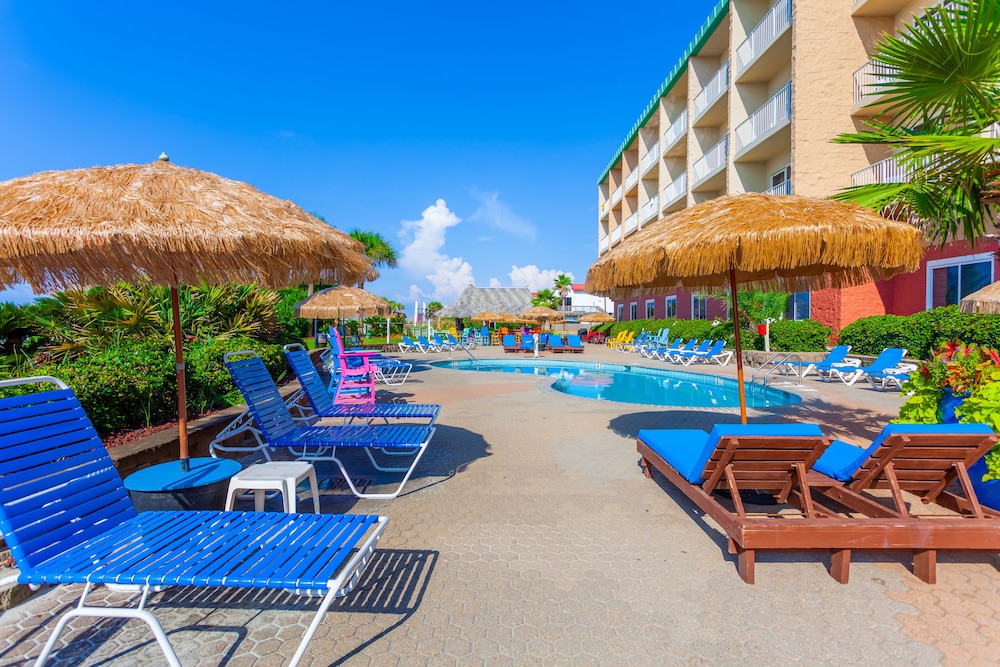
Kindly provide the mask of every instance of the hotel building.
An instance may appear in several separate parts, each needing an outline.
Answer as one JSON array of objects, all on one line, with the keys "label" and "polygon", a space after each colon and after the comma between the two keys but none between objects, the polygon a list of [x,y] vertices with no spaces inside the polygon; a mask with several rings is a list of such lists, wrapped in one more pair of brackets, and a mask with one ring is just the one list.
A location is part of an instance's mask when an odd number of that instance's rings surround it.
[{"label": "hotel building", "polygon": [[[833,144],[834,136],[863,129],[865,120],[880,112],[878,83],[892,76],[868,60],[882,34],[894,33],[933,3],[902,0],[720,0],[619,147],[599,180],[598,248],[601,255],[628,241],[638,229],[659,223],[673,212],[728,193],[759,192],[826,197],[850,185],[904,180],[906,176],[883,147]],[[996,241],[987,241],[973,249],[963,241],[928,248],[919,272],[846,289],[825,289],[795,295],[789,301],[788,317],[816,319],[836,332],[860,317],[887,313],[904,315],[959,301],[961,297],[993,281],[997,272]],[[618,320],[671,317],[712,318],[725,314],[724,302],[680,290],[614,302]]]}]

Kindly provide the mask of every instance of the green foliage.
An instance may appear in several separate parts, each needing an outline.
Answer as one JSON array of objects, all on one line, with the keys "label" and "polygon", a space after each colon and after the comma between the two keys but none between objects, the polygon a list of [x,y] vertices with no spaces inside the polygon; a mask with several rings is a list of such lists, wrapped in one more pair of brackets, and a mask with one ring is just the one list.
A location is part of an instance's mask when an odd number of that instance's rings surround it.
[{"label": "green foliage", "polygon": [[280,326],[287,332],[301,338],[309,334],[311,323],[309,319],[295,317],[294,306],[308,297],[308,288],[304,285],[286,288],[278,291],[279,300],[276,306],[275,315]]},{"label": "green foliage", "polygon": [[560,305],[560,297],[556,295],[552,289],[542,289],[537,292],[536,296],[532,298],[531,302],[533,306],[539,306],[548,307],[554,309],[558,309]]},{"label": "green foliage", "polygon": [[[386,333],[386,317],[373,317],[365,318],[363,322],[368,328],[369,336],[374,337],[380,337],[384,340]],[[402,335],[407,324],[406,316],[400,315],[393,315],[390,319],[390,335]]]},{"label": "green foliage", "polygon": [[438,301],[433,301],[426,304],[426,314],[428,318],[432,318],[436,313],[444,308],[443,304]]},{"label": "green foliage", "polygon": [[852,345],[852,352],[859,354],[876,355],[888,347],[900,347],[908,350],[908,356],[920,359],[931,359],[934,350],[947,341],[958,340],[968,343],[975,343],[993,348],[1000,348],[1000,315],[961,313],[956,306],[946,306],[908,316],[882,315],[862,318],[841,329],[838,338],[840,344]]},{"label": "green foliage", "polygon": [[804,320],[778,320],[770,323],[770,349],[776,351],[803,352],[821,352],[826,350],[830,335],[831,329],[811,319]]},{"label": "green foliage", "polygon": [[279,383],[288,375],[289,368],[281,345],[261,342],[247,337],[224,338],[201,340],[191,344],[185,354],[187,369],[186,395],[189,409],[198,414],[214,409],[242,403],[242,398],[223,362],[223,355],[227,352],[251,349],[260,356],[272,377]]},{"label": "green foliage", "polygon": [[[636,320],[603,324],[592,328],[593,331],[604,331],[609,338],[616,336],[622,331],[631,331],[637,334],[644,330],[655,333],[662,328],[669,328],[669,338],[723,339],[727,341],[727,346],[731,347],[736,343],[732,322],[723,322],[716,324],[708,320],[681,320],[670,318],[654,320]],[[771,348],[776,351],[825,351],[830,329],[812,320],[793,321],[780,320],[771,324]],[[742,329],[741,334],[741,343],[744,350],[763,350],[763,337],[754,330]]]},{"label": "green foliage", "polygon": [[[741,325],[744,329],[752,329],[769,319],[778,320],[784,314],[789,296],[787,293],[759,292],[738,292],[737,296]],[[715,297],[729,299],[728,294]]]}]

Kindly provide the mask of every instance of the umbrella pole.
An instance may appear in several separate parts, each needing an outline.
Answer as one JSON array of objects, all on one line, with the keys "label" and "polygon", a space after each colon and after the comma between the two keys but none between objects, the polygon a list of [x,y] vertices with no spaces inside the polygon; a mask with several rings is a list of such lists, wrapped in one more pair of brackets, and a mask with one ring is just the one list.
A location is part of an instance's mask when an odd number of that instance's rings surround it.
[{"label": "umbrella pole", "polygon": [[735,266],[731,263],[729,270],[729,278],[731,297],[735,339],[735,355],[737,370],[738,385],[740,405],[741,423],[746,425],[747,421],[746,397],[745,392],[743,366],[741,338],[740,332],[736,277]]},{"label": "umbrella pole", "polygon": [[181,472],[187,472],[189,464],[188,436],[187,427],[186,404],[185,370],[182,335],[180,318],[179,291],[177,285],[170,286],[171,294],[171,308],[173,320],[173,331],[177,380],[178,406],[179,453]]}]

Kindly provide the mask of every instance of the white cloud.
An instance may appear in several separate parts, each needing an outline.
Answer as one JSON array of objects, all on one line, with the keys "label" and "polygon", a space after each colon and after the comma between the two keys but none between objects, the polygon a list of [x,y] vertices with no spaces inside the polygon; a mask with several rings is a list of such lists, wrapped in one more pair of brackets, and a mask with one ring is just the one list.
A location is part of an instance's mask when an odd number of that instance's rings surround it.
[{"label": "white cloud", "polygon": [[572,279],[575,278],[571,272],[551,269],[543,270],[534,265],[529,265],[522,267],[513,265],[511,270],[508,274],[512,286],[517,287],[527,286],[532,292],[542,289],[552,289],[556,278],[561,274],[565,274]]},{"label": "white cloud", "polygon": [[534,240],[536,232],[536,227],[532,222],[515,214],[508,205],[500,201],[498,192],[485,193],[474,190],[471,193],[472,197],[479,201],[480,206],[470,219],[482,221],[506,233],[527,239]]},{"label": "white cloud", "polygon": [[494,288],[502,287],[503,285],[501,281],[499,279],[491,277],[489,281],[489,287]]},{"label": "white cloud", "polygon": [[442,252],[448,229],[459,224],[462,220],[449,210],[444,199],[438,199],[434,204],[423,211],[421,219],[416,221],[403,220],[399,235],[405,244],[397,264],[412,276],[422,278],[430,282],[433,289],[429,292],[414,284],[410,288],[410,298],[431,299],[447,304],[455,299],[463,289],[474,281],[471,265],[460,257],[451,257]]}]

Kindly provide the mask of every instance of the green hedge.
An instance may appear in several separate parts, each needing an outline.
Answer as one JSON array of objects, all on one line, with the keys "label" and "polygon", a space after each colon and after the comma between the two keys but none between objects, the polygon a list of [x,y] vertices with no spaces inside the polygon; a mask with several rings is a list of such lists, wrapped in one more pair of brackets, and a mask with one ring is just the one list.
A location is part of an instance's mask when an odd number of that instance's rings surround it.
[{"label": "green hedge", "polygon": [[[657,319],[659,320],[637,320],[610,323],[591,328],[597,331],[604,331],[609,338],[617,336],[622,331],[632,331],[637,334],[644,330],[655,333],[662,328],[669,328],[670,338],[725,339],[730,347],[734,345],[734,331],[732,322],[727,321],[715,326],[708,320]],[[793,321],[789,320],[780,320],[771,324],[771,349],[775,351],[794,351],[805,352],[826,350],[831,330],[812,320]],[[743,330],[741,334],[742,348],[762,350],[764,346],[764,338],[755,331]]]},{"label": "green hedge", "polygon": [[957,306],[946,306],[908,316],[882,315],[859,319],[841,330],[838,337],[838,343],[852,346],[852,353],[876,355],[888,347],[901,347],[908,350],[908,358],[930,359],[933,351],[945,342],[956,340],[984,345],[995,349],[1000,347],[1000,315],[961,313]]}]

